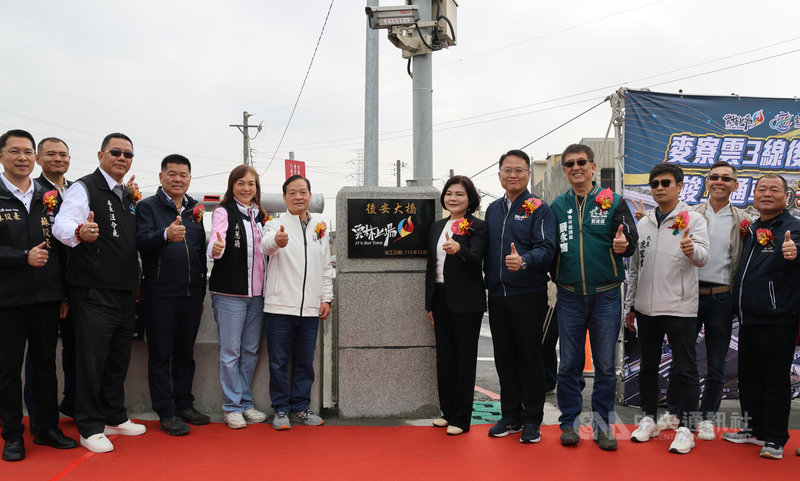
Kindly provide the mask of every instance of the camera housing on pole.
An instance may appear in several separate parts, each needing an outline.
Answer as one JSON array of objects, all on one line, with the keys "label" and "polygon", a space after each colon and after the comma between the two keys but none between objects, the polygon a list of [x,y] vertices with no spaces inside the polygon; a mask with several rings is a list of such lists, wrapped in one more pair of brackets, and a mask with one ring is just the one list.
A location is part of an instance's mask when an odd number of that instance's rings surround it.
[{"label": "camera housing on pole", "polygon": [[[369,20],[370,29],[389,29],[388,38],[397,47],[401,49],[403,58],[408,58],[418,55],[430,54],[434,51],[456,45],[456,12],[458,5],[455,0],[431,0],[431,12],[436,12],[436,19],[420,21],[419,7],[415,5],[368,7],[364,8]],[[422,32],[423,29],[432,29],[427,34]]]}]

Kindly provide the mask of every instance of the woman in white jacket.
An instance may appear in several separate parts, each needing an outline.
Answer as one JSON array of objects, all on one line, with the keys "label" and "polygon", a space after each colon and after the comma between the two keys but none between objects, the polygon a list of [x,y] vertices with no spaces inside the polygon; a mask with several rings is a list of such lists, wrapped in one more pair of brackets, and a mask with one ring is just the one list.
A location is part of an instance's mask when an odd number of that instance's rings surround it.
[{"label": "woman in white jacket", "polygon": [[[291,421],[307,425],[322,425],[324,420],[309,410],[311,386],[314,380],[313,361],[319,321],[327,318],[333,298],[332,283],[333,269],[330,262],[330,251],[327,234],[327,224],[316,216],[312,217],[308,211],[311,195],[310,183],[300,175],[290,176],[283,185],[283,195],[288,211],[265,225],[261,241],[261,252],[270,257],[267,269],[264,309],[266,320],[270,375],[269,392],[275,415],[272,424],[277,431],[291,429]],[[289,362],[292,358],[292,386],[289,386]]]}]

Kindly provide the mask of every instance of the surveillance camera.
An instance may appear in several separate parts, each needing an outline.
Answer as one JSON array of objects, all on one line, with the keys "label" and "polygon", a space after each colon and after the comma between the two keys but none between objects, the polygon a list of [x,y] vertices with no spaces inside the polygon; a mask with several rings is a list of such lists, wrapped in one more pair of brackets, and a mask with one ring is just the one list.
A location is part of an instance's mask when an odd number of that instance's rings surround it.
[{"label": "surveillance camera", "polygon": [[369,20],[369,26],[373,29],[389,29],[396,26],[405,27],[413,25],[420,20],[420,16],[418,6],[414,5],[405,5],[401,6],[371,7],[364,7]]}]

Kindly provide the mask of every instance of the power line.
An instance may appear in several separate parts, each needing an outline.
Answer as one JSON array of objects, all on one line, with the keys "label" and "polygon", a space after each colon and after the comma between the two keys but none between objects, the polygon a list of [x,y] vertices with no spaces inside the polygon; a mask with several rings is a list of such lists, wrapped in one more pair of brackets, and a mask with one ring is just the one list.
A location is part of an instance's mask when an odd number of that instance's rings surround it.
[{"label": "power line", "polygon": [[264,176],[274,160],[286,134],[295,112],[311,69],[327,23],[333,5],[335,0],[331,0],[324,22],[322,27],[314,50],[306,73],[299,92],[291,112],[285,128],[273,155],[267,166],[264,170],[261,175]]}]

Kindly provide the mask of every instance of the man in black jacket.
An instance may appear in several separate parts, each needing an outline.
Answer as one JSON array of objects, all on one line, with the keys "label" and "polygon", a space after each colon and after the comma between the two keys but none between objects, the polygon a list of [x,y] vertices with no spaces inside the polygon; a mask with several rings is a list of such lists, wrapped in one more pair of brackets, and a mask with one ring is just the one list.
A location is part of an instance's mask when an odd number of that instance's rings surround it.
[{"label": "man in black jacket", "polygon": [[205,292],[207,267],[205,256],[206,237],[203,222],[204,207],[186,194],[191,180],[191,163],[186,157],[173,153],[163,159],[159,176],[161,185],[156,194],[140,202],[137,209],[137,246],[142,257],[144,273],[143,297],[149,357],[148,374],[150,392],[153,408],[160,417],[160,425],[168,434],[178,436],[188,434],[190,429],[186,423],[198,425],[208,424],[209,417],[196,411],[193,406],[192,386],[195,367],[193,351],[201,317]]},{"label": "man in black jacket", "polygon": [[5,442],[1,458],[6,461],[20,461],[26,456],[23,439],[22,387],[21,374],[26,343],[31,357],[34,394],[38,402],[38,410],[31,423],[36,426],[33,443],[63,449],[75,448],[77,443],[63,434],[58,427],[57,380],[54,366],[59,312],[64,296],[63,279],[56,252],[51,253],[54,241],[51,234],[47,206],[43,200],[45,191],[30,178],[34,163],[34,139],[27,131],[11,130],[0,136],[0,158],[4,171],[0,178],[0,416],[3,420],[2,436]]},{"label": "man in black jacket", "polygon": [[789,439],[788,421],[791,404],[791,386],[790,373],[797,337],[798,317],[800,313],[800,267],[797,244],[800,240],[800,221],[785,210],[789,195],[788,184],[782,176],[770,173],[763,176],[757,181],[754,193],[754,206],[761,216],[749,228],[744,241],[733,293],[732,303],[740,321],[739,334],[738,369],[740,403],[743,417],[750,422],[740,432],[723,434],[725,440],[735,443],[748,443],[763,446],[759,455],[772,459],[782,459],[783,447]]}]

